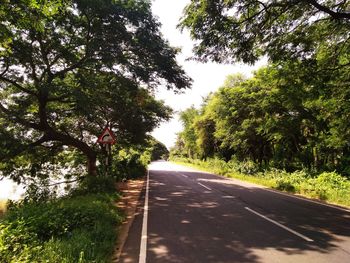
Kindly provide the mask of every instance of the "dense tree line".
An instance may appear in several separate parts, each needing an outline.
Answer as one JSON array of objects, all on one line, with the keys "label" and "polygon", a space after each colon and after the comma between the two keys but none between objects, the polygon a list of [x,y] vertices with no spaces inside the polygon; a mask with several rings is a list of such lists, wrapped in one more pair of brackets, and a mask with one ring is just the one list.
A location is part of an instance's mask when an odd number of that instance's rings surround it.
[{"label": "dense tree line", "polygon": [[309,67],[302,62],[290,62],[272,64],[255,72],[253,77],[246,79],[240,75],[233,75],[228,77],[224,85],[216,92],[208,96],[198,110],[192,107],[179,114],[185,130],[179,134],[173,154],[181,155],[193,158],[204,158],[217,156],[226,160],[233,158],[240,160],[251,160],[261,165],[270,165],[281,168],[294,169],[306,167],[320,169],[337,169],[348,173],[349,168],[350,140],[350,129],[348,120],[350,116],[350,109],[349,74],[348,69],[342,68],[336,71],[325,71],[321,74],[315,74],[315,67]]}]

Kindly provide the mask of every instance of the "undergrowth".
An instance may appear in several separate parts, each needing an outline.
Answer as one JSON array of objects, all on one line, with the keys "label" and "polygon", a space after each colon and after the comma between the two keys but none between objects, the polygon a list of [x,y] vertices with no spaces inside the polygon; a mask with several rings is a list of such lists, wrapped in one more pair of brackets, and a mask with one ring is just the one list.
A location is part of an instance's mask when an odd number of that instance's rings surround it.
[{"label": "undergrowth", "polygon": [[59,198],[34,198],[41,192],[31,193],[32,197],[18,202],[10,202],[6,213],[0,221],[0,262],[4,263],[35,262],[85,263],[90,262],[99,263],[108,262],[114,247],[117,234],[115,230],[117,225],[122,219],[113,203],[118,197],[110,183],[110,179],[97,178],[91,181],[87,181],[78,188],[67,195]]}]

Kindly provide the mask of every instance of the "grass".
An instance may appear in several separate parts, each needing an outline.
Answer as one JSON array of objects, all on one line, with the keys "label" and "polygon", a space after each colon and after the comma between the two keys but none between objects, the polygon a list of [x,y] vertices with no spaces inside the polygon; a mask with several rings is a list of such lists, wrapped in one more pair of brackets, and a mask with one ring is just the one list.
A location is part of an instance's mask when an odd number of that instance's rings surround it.
[{"label": "grass", "polygon": [[230,178],[233,178],[253,183],[275,189],[295,194],[299,194],[306,197],[317,199],[330,203],[343,206],[350,207],[350,181],[346,178],[334,172],[324,172],[316,176],[310,174],[306,171],[298,171],[291,173],[287,173],[286,171],[274,169],[262,171],[258,171],[252,164],[240,163],[231,161],[227,163],[221,160],[215,159],[210,159],[206,161],[179,158],[174,160],[175,163],[181,164]]},{"label": "grass", "polygon": [[117,236],[116,227],[123,220],[114,204],[118,196],[114,193],[93,193],[83,194],[79,193],[78,195],[70,196],[38,203],[19,203],[12,205],[0,220],[0,262],[41,262],[54,263],[58,262],[67,263],[102,263],[109,262],[114,249]]}]

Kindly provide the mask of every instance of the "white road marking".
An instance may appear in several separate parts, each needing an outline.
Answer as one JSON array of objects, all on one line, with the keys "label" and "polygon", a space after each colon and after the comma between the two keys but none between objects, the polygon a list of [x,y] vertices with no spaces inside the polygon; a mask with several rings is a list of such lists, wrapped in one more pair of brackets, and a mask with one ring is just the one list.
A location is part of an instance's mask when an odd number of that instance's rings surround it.
[{"label": "white road marking", "polygon": [[227,195],[226,196],[222,196],[222,198],[229,199],[235,199],[236,197],[235,196]]},{"label": "white road marking", "polygon": [[200,185],[210,191],[212,191],[212,189],[200,183],[197,183]]},{"label": "white road marking", "polygon": [[282,228],[299,237],[309,242],[313,242],[314,240],[311,239],[283,225],[261,214],[248,207],[245,207],[245,209],[266,220]]},{"label": "white road marking", "polygon": [[147,234],[148,216],[148,212],[149,208],[148,204],[149,196],[149,169],[147,172],[147,180],[146,187],[145,200],[143,218],[142,230],[141,237],[141,241],[139,259],[139,263],[144,263],[146,262],[147,246]]},{"label": "white road marking", "polygon": [[186,178],[188,178],[188,176],[183,174],[179,174],[182,176]]}]

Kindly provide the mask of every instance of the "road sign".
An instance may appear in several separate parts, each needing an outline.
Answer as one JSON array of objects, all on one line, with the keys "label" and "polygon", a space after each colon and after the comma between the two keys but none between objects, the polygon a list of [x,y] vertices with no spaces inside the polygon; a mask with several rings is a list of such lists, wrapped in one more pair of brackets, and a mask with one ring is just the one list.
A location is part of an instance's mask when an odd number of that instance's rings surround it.
[{"label": "road sign", "polygon": [[114,144],[116,140],[115,141],[115,137],[111,130],[107,127],[106,127],[102,133],[98,138],[97,142],[104,144]]}]

